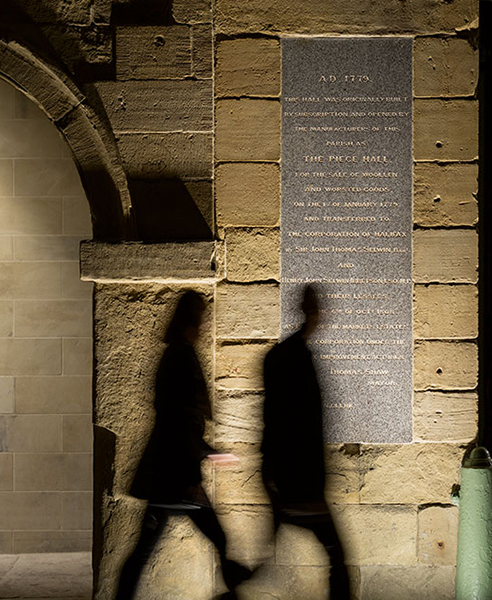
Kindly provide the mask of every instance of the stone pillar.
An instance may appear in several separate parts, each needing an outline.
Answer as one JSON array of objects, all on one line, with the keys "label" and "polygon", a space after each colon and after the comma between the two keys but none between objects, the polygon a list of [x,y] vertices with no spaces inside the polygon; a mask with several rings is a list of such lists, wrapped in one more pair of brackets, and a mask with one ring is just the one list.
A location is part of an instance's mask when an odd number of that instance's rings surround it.
[{"label": "stone pillar", "polygon": [[[164,346],[162,339],[166,324],[182,291],[192,288],[204,295],[207,304],[207,310],[198,350],[207,381],[211,382],[213,377],[214,317],[213,304],[217,274],[216,247],[215,242],[203,242],[147,245],[139,243],[109,244],[85,241],[81,246],[81,278],[94,282],[94,405],[93,413],[95,433],[94,452],[94,557],[95,599],[107,600],[113,596],[121,566],[137,541],[144,503],[126,495],[153,424],[154,377]],[[166,561],[150,571],[143,584],[148,598],[154,597],[153,589],[176,591],[174,586],[185,585],[188,590],[195,586],[212,591],[212,556],[210,546],[195,536],[187,519],[174,521],[166,543],[172,543],[172,538],[178,536],[179,544],[172,552],[166,551]],[[182,556],[186,556],[189,579],[183,582],[179,570]]]}]

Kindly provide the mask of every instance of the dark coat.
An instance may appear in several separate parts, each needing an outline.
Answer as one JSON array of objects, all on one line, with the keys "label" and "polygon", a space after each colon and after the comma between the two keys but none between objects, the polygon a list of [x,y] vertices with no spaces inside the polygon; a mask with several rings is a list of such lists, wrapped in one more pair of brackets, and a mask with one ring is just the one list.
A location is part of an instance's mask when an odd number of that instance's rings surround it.
[{"label": "dark coat", "polygon": [[325,474],[321,395],[311,354],[300,332],[298,332],[270,349],[265,359],[264,367],[265,402],[264,407],[264,432],[262,444],[263,460],[263,475],[267,488],[271,493],[273,484],[280,504],[318,502],[324,500]]},{"label": "dark coat", "polygon": [[213,451],[203,440],[205,419],[211,417],[211,410],[206,385],[198,359],[192,346],[184,342],[170,343],[164,353],[157,373],[155,403],[156,417],[155,426],[139,466],[130,493],[137,497],[147,499],[152,502],[177,502],[189,495],[189,488],[200,484],[202,479],[200,464],[202,459]]}]

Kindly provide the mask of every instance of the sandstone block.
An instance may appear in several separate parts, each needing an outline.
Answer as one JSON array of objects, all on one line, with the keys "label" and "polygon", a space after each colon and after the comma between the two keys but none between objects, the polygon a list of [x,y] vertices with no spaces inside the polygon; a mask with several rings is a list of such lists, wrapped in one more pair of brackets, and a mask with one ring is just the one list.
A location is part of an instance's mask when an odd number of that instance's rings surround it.
[{"label": "sandstone block", "polygon": [[97,89],[100,94],[113,128],[117,132],[142,132],[211,131],[213,111],[212,106],[213,95],[211,82],[186,80],[178,81],[164,81],[131,81],[119,83],[109,82],[102,82],[97,85]]},{"label": "sandstone block", "polygon": [[11,236],[2,235],[0,238],[0,261],[9,261],[13,260],[13,237]]},{"label": "sandstone block", "polygon": [[92,455],[88,453],[53,453],[47,454],[39,453],[35,454],[25,453],[18,453],[16,457],[14,470],[15,476],[15,491],[85,491],[92,489]]},{"label": "sandstone block", "polygon": [[77,196],[63,198],[63,233],[66,235],[81,235],[90,238],[92,235],[92,228],[91,217],[89,208],[89,204],[86,197]]},{"label": "sandstone block", "polygon": [[459,5],[440,4],[437,6],[428,0],[417,0],[413,2],[411,11],[400,9],[402,7],[381,5],[365,0],[358,4],[358,18],[354,20],[352,6],[341,0],[332,1],[328,12],[324,0],[314,0],[308,3],[298,3],[286,4],[280,0],[275,0],[266,4],[260,0],[251,0],[247,5],[229,0],[218,0],[215,6],[217,32],[229,35],[241,33],[266,33],[279,32],[283,33],[366,34],[431,33],[448,31],[453,34],[456,28],[469,26],[479,13],[476,3],[472,0],[460,0]]},{"label": "sandstone block", "polygon": [[66,158],[53,159],[47,158],[40,158],[30,159],[26,158],[16,160],[14,183],[16,196],[46,196],[79,195],[84,194],[79,175],[73,160]]},{"label": "sandstone block", "polygon": [[210,0],[176,0],[173,4],[173,16],[178,23],[210,23],[212,19],[212,12]]},{"label": "sandstone block", "polygon": [[216,501],[218,505],[269,505],[269,500],[264,488],[261,473],[261,459],[258,445],[254,448],[238,445],[235,446],[231,444],[227,450],[234,453],[239,457],[239,463],[233,466],[221,468],[217,468],[215,472],[216,492]]},{"label": "sandstone block", "polygon": [[194,133],[175,132],[160,134],[119,134],[117,141],[126,172],[131,178],[178,178],[184,180],[202,178],[211,178],[213,158],[212,137],[210,133],[192,132]]},{"label": "sandstone block", "polygon": [[211,25],[194,25],[192,28],[192,67],[193,75],[198,79],[208,79],[212,77],[213,71],[213,33]]},{"label": "sandstone block", "polygon": [[88,376],[92,375],[93,362],[92,359],[92,338],[65,338],[62,342],[63,366],[63,374],[71,376],[76,375]]},{"label": "sandstone block", "polygon": [[388,566],[368,566],[361,568],[361,598],[369,600],[389,600],[394,597],[403,600],[413,600],[416,596],[423,600],[452,600],[454,596],[454,590],[455,568],[448,566],[437,567],[429,566],[396,567]]},{"label": "sandstone block", "polygon": [[61,341],[48,339],[41,340],[33,339],[11,339],[5,338],[0,340],[0,372],[4,375],[57,375],[61,373]]},{"label": "sandstone block", "polygon": [[278,532],[276,540],[275,551],[275,564],[287,566],[310,566],[327,567],[330,563],[326,552],[314,534],[310,530],[293,527],[281,527]]},{"label": "sandstone block", "polygon": [[81,281],[79,271],[80,269],[78,260],[77,262],[63,262],[61,266],[62,270],[61,279],[61,286],[62,290],[61,294],[63,299],[79,300],[83,299],[88,300],[92,299],[93,291],[93,284],[90,282]]},{"label": "sandstone block", "polygon": [[360,485],[359,478],[359,457],[358,452],[353,453],[350,448],[344,445],[339,446],[330,444],[325,447],[326,482],[325,495],[328,502],[340,504],[355,503],[359,503],[359,489]]},{"label": "sandstone block", "polygon": [[271,338],[279,338],[280,312],[280,296],[278,284],[260,284],[240,285],[223,283],[217,286],[216,301],[216,309],[217,337],[224,339]]},{"label": "sandstone block", "polygon": [[224,344],[219,347],[216,354],[216,380],[219,386],[231,389],[244,389],[255,390],[262,389],[263,385],[263,360],[265,355],[270,348],[272,344],[260,343],[249,343],[244,345],[238,344]]},{"label": "sandstone block", "polygon": [[269,506],[253,505],[236,505],[232,506],[218,505],[217,512],[219,519],[230,539],[228,546],[228,551],[233,559],[252,567],[264,561],[266,557],[273,558],[274,544],[273,517]]},{"label": "sandstone block", "polygon": [[63,153],[63,141],[58,131],[49,120],[45,118],[44,120],[38,119],[8,120],[6,119],[2,121],[2,133],[0,139],[0,157],[5,158],[31,158],[35,157],[44,158],[61,158]]},{"label": "sandstone block", "polygon": [[477,279],[478,249],[478,241],[476,232],[472,230],[416,230],[414,234],[414,282],[419,283],[429,283],[436,282],[447,283],[451,282],[470,283],[475,283]]},{"label": "sandstone block", "polygon": [[280,170],[277,164],[245,163],[228,163],[217,166],[215,179],[217,223],[221,226],[274,226],[278,224],[280,213]]},{"label": "sandstone block", "polygon": [[32,4],[27,0],[22,0],[18,4],[33,21],[40,23],[50,23],[54,21],[65,23],[80,24],[90,22],[91,12],[91,4],[90,0],[55,0],[49,4],[39,3]]},{"label": "sandstone block", "polygon": [[362,448],[360,500],[363,504],[413,504],[437,502],[449,503],[452,485],[458,481],[463,451],[458,445],[448,444],[411,444],[407,445],[367,446]]},{"label": "sandstone block", "polygon": [[1,376],[0,379],[0,414],[6,414],[14,412],[14,381],[15,381],[13,377],[5,377]]},{"label": "sandstone block", "polygon": [[[2,563],[5,564],[5,555],[12,555],[13,551],[13,532],[9,531],[0,532],[0,550],[4,556]],[[16,557],[9,556],[11,559],[16,560]]]},{"label": "sandstone block", "polygon": [[0,162],[0,196],[9,196],[13,195],[13,160],[1,159]]},{"label": "sandstone block", "polygon": [[280,44],[277,39],[269,38],[240,38],[242,39],[223,40],[218,43],[216,59],[216,93],[217,97],[232,96],[280,96]]},{"label": "sandstone block", "polygon": [[474,389],[477,384],[478,361],[476,344],[467,342],[452,342],[431,341],[427,342],[417,342],[414,354],[414,385],[416,390],[423,390],[430,389],[439,390]]},{"label": "sandstone block", "polygon": [[279,231],[275,229],[248,228],[250,229],[228,229],[226,235],[227,280],[234,282],[263,281],[272,279],[278,281],[279,277],[280,241]]},{"label": "sandstone block", "polygon": [[477,407],[478,399],[475,393],[466,392],[456,393],[420,392],[415,394],[414,401],[414,434],[416,439],[426,441],[449,441],[466,443],[472,441],[477,433]]},{"label": "sandstone block", "polygon": [[15,391],[15,408],[17,413],[52,414],[91,413],[91,405],[92,385],[90,376],[82,377],[17,377]]},{"label": "sandstone block", "polygon": [[62,418],[62,447],[64,452],[92,452],[93,448],[92,416],[90,415],[64,415]]},{"label": "sandstone block", "polygon": [[476,287],[471,285],[450,286],[440,285],[416,285],[414,289],[414,334],[416,338],[436,339],[449,338],[476,338],[478,334],[478,292]]},{"label": "sandstone block", "polygon": [[463,96],[473,96],[478,80],[478,51],[466,40],[453,37],[448,38],[416,37],[414,44],[414,93],[416,97]]},{"label": "sandstone block", "polygon": [[13,490],[13,455],[10,453],[1,452],[0,457],[0,491],[6,491]]},{"label": "sandstone block", "polygon": [[0,198],[0,228],[1,234],[10,233],[24,235],[57,235],[62,233],[62,201],[58,198]]},{"label": "sandstone block", "polygon": [[18,300],[15,304],[15,327],[16,337],[42,338],[47,337],[90,337],[92,333],[92,300],[43,300],[39,301],[25,300]]},{"label": "sandstone block", "polygon": [[287,566],[267,565],[258,572],[253,579],[245,583],[241,587],[245,594],[245,598],[249,600],[260,600],[266,598],[280,598],[284,600],[300,600],[326,597],[328,585],[328,571],[327,567],[305,566]]},{"label": "sandstone block", "polygon": [[419,511],[418,520],[419,535],[418,548],[419,562],[423,564],[440,565],[448,565],[455,566],[456,562],[459,508],[455,506],[430,506]]},{"label": "sandstone block", "polygon": [[81,240],[81,236],[14,236],[14,252],[15,260],[22,261],[65,261],[70,260],[77,261],[79,252],[79,244]]},{"label": "sandstone block", "polygon": [[[89,554],[92,549],[92,534],[90,530],[87,531],[15,531],[13,534],[13,551],[17,554],[30,554],[47,553],[68,553],[85,552]],[[59,585],[59,576],[53,580],[58,586],[55,592],[60,592]],[[70,584],[72,588],[75,582],[72,575]],[[58,563],[55,570],[59,572],[60,567]],[[46,584],[42,587],[46,588]]]},{"label": "sandstone block", "polygon": [[478,165],[472,164],[459,164],[441,165],[434,163],[416,163],[414,169],[415,184],[414,189],[414,220],[416,224],[425,227],[472,225],[476,223],[478,216],[478,206],[476,196],[477,191]]},{"label": "sandstone block", "polygon": [[61,443],[61,417],[54,415],[16,415],[14,416],[6,416],[0,417],[0,421],[3,433],[2,446],[3,450],[13,452],[60,452],[62,448]]},{"label": "sandstone block", "polygon": [[261,443],[263,428],[263,394],[256,392],[229,391],[219,388],[216,392],[214,407],[214,440],[218,443],[224,445],[240,442],[249,443]]},{"label": "sandstone block", "polygon": [[59,529],[61,524],[61,497],[59,493],[47,492],[0,492],[0,500],[2,507],[2,511],[0,511],[0,528],[4,530]]},{"label": "sandstone block", "polygon": [[191,75],[191,49],[190,28],[186,26],[175,25],[173,26],[125,26],[116,28],[116,75],[118,80],[141,79],[155,80],[162,79],[182,79]]},{"label": "sandstone block", "polygon": [[98,242],[82,242],[80,250],[82,280],[90,281],[153,280],[171,279],[176,280],[190,280],[213,278],[215,274],[214,266],[215,246],[214,242],[203,242],[152,244],[131,243],[113,244]]},{"label": "sandstone block", "polygon": [[82,492],[67,492],[62,495],[62,529],[67,530],[92,530],[92,525],[93,501],[93,496],[91,492]]},{"label": "sandstone block", "polygon": [[414,156],[416,160],[475,160],[478,156],[478,117],[477,102],[473,100],[438,100],[416,99],[414,105]]},{"label": "sandstone block", "polygon": [[219,100],[216,104],[216,159],[220,161],[278,161],[280,157],[280,103],[275,100],[251,99],[240,99],[236,100]]},{"label": "sandstone block", "polygon": [[14,305],[13,301],[9,300],[0,300],[0,337],[13,337],[13,311]]},{"label": "sandstone block", "polygon": [[350,505],[337,505],[332,507],[333,516],[346,553],[346,563],[352,565],[413,565],[417,563],[416,550],[417,509],[410,506]]}]

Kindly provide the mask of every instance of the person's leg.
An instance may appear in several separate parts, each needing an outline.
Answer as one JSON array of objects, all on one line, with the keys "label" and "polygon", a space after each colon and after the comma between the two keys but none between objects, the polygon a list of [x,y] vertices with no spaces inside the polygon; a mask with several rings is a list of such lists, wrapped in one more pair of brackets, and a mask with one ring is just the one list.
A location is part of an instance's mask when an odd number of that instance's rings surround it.
[{"label": "person's leg", "polygon": [[168,519],[169,513],[166,509],[153,507],[148,507],[144,517],[141,534],[138,542],[133,552],[127,560],[122,570],[120,577],[117,594],[115,600],[131,600],[136,590],[142,570],[148,561],[163,531]]},{"label": "person's leg", "polygon": [[225,534],[211,505],[203,506],[198,510],[193,510],[188,512],[189,516],[202,533],[215,545],[219,554],[224,581],[229,590],[233,590],[237,585],[251,576],[251,570],[232,560],[227,559],[226,552],[227,543]]},{"label": "person's leg", "polygon": [[330,574],[329,578],[330,590],[330,598],[334,600],[350,600],[350,586],[343,548],[327,505],[326,511],[298,521],[297,524],[309,529],[313,532],[324,547],[330,558]]}]

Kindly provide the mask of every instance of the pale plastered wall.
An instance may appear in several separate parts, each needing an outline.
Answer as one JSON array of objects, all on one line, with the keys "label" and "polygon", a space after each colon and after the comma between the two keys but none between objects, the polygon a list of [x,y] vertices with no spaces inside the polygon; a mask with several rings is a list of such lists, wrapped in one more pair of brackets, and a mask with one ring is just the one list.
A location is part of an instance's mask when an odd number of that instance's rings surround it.
[{"label": "pale plastered wall", "polygon": [[91,392],[92,358],[92,285],[79,280],[79,241],[92,235],[89,210],[76,168],[67,147],[55,127],[34,104],[7,82],[0,80],[0,507],[0,553],[11,553],[89,550],[91,546],[92,514],[92,441]]}]

